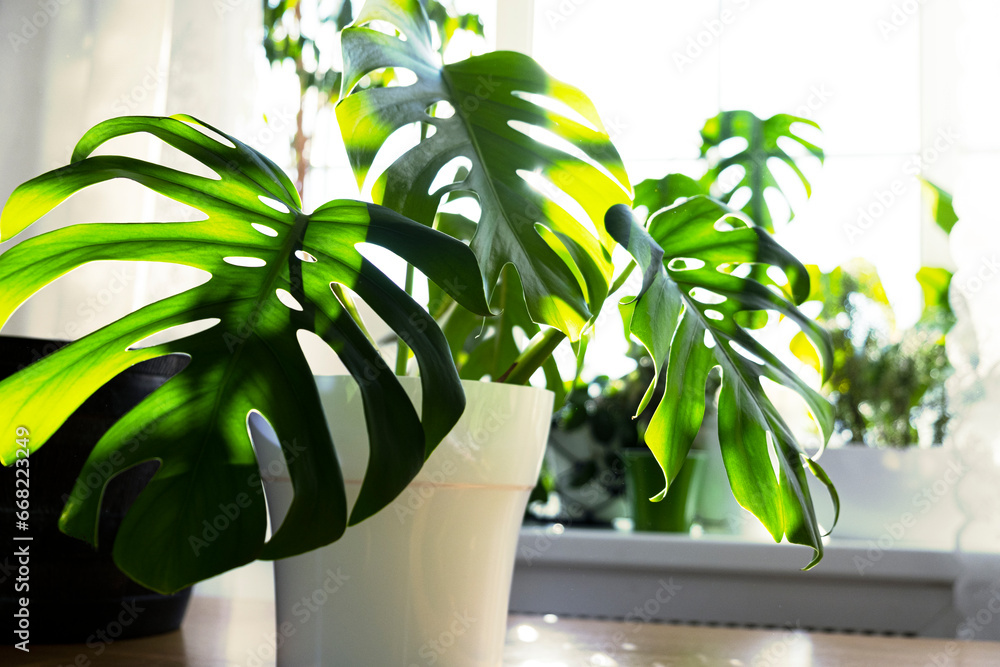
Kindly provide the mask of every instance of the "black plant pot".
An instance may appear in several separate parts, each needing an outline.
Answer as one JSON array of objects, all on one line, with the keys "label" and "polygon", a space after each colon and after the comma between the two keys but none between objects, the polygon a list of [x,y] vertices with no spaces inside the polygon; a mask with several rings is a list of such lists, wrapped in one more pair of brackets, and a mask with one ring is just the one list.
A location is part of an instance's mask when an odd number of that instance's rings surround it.
[{"label": "black plant pot", "polygon": [[[64,503],[86,459],[102,435],[122,416],[186,365],[184,356],[170,356],[143,362],[120,374],[83,404],[43,447],[29,457],[30,526],[26,532],[15,530],[15,467],[0,468],[0,524],[9,536],[0,555],[0,610],[5,636],[16,642],[18,599],[28,597],[30,643],[98,643],[168,632],[179,628],[190,597],[190,588],[169,597],[157,594],[128,579],[112,562],[112,546],[124,515],[155,472],[157,464],[151,461],[124,472],[108,484],[101,507],[98,549],[58,531],[58,520]],[[4,378],[66,343],[0,336],[0,378]],[[28,591],[23,590],[23,576],[14,550],[29,546]],[[31,541],[13,541],[14,534],[32,537]]]}]

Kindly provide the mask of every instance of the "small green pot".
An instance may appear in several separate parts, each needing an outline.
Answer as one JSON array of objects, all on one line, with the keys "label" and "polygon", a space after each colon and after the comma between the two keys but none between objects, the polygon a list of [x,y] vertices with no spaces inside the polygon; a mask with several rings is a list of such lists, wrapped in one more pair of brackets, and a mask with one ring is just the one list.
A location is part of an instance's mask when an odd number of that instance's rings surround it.
[{"label": "small green pot", "polygon": [[674,532],[688,533],[695,515],[705,457],[703,451],[691,451],[664,499],[656,504],[648,499],[662,491],[664,480],[663,473],[649,449],[625,449],[622,454],[625,464],[626,492],[634,530],[639,531]]}]

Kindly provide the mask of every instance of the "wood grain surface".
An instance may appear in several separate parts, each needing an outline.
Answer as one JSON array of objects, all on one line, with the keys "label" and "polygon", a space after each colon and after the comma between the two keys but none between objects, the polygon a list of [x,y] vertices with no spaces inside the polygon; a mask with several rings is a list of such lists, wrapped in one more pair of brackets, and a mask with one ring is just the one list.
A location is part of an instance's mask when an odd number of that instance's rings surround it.
[{"label": "wood grain surface", "polygon": [[[503,667],[768,667],[868,667],[897,666],[918,667],[983,667],[1000,665],[1000,644],[987,642],[952,642],[945,640],[880,637],[632,623],[534,616],[511,616]],[[194,597],[181,631],[160,636],[105,644],[53,646],[32,645],[28,654],[8,646],[0,647],[0,665],[50,667],[127,667],[152,666],[230,667],[274,667],[273,604],[266,601],[203,597]],[[396,667],[368,665],[346,667]]]}]

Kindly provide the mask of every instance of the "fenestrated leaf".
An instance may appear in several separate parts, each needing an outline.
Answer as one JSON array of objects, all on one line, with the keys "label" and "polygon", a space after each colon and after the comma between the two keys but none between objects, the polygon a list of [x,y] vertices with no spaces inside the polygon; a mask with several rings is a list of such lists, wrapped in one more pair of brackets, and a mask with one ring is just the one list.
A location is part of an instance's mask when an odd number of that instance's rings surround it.
[{"label": "fenestrated leaf", "polygon": [[[605,299],[612,268],[610,260],[611,243],[599,222],[610,204],[630,201],[628,180],[619,157],[591,102],[578,90],[549,77],[531,58],[514,52],[496,52],[444,66],[432,47],[428,22],[418,0],[372,0],[364,6],[354,26],[342,33],[345,69],[343,94],[336,113],[358,183],[364,183],[378,151],[394,131],[411,123],[432,125],[435,131],[380,174],[372,189],[374,200],[429,225],[443,196],[451,193],[475,196],[482,211],[471,246],[479,259],[489,288],[497,285],[504,265],[514,264],[523,286],[528,311],[535,322],[555,326],[576,341]],[[413,85],[354,91],[363,76],[386,66],[413,70],[417,79]],[[459,156],[471,160],[471,170],[430,191],[441,170]],[[574,218],[551,196],[538,190],[551,188],[572,199],[583,209],[593,230]],[[451,118],[429,116],[428,108],[447,102],[455,110]],[[390,24],[401,34],[400,38],[365,26],[375,20]],[[535,188],[521,174],[535,174],[549,185]]]},{"label": "fenestrated leaf", "polygon": [[[748,111],[723,111],[707,121],[701,132],[702,140],[701,155],[709,158],[709,168],[701,182],[713,185],[719,190],[711,192],[724,202],[729,202],[738,191],[748,187],[751,197],[742,210],[754,224],[773,233],[774,229],[773,219],[765,198],[765,191],[771,187],[788,200],[767,164],[770,159],[782,160],[798,177],[804,186],[807,195],[811,195],[811,185],[793,158],[778,143],[783,138],[800,145],[810,154],[822,161],[825,155],[822,150],[794,133],[790,127],[797,122],[819,128],[815,121],[786,114],[778,114],[764,121]],[[729,157],[710,154],[711,149],[718,149],[723,142],[735,138],[743,139],[747,144],[744,149]],[[732,166],[742,167],[744,172],[739,182],[731,186],[720,182],[721,174]],[[794,210],[789,216],[794,218]]]},{"label": "fenestrated leaf", "polygon": [[673,205],[678,199],[710,194],[707,187],[701,183],[683,174],[671,173],[660,179],[648,179],[641,182],[635,187],[635,196],[633,204],[633,208],[645,206],[650,216],[662,209]]},{"label": "fenestrated leaf", "polygon": [[[790,541],[811,546],[817,551],[811,566],[821,558],[822,544],[804,474],[802,453],[794,437],[766,395],[760,381],[763,377],[792,388],[801,395],[821,427],[825,443],[833,428],[833,413],[829,404],[737,323],[739,312],[772,310],[793,320],[814,343],[826,369],[831,367],[832,351],[827,333],[799,312],[793,302],[756,280],[739,277],[739,268],[751,263],[779,267],[790,281],[786,291],[799,303],[809,294],[808,274],[803,266],[758,227],[752,227],[723,204],[706,197],[694,197],[654,215],[647,230],[637,224],[627,206],[612,207],[606,218],[607,229],[630,253],[644,273],[643,287],[637,296],[621,300],[621,307],[630,332],[650,351],[657,372],[637,412],[641,412],[650,400],[660,371],[666,373],[663,398],[655,410],[644,437],[665,472],[666,487],[678,473],[704,417],[705,386],[711,368],[720,366],[722,378],[718,423],[723,456],[736,500],[758,517],[777,541],[784,535]],[[778,462],[777,476],[771,461],[772,451]]]},{"label": "fenestrated leaf", "polygon": [[[360,384],[370,439],[371,461],[350,521],[357,522],[389,503],[417,473],[426,456],[460,417],[465,401],[445,338],[427,313],[358,253],[356,243],[375,243],[410,261],[469,310],[489,313],[476,260],[464,244],[379,206],[337,199],[305,215],[291,181],[271,161],[230,136],[228,146],[196,129],[199,120],[182,117],[119,117],[93,127],[78,144],[71,164],[31,180],[14,191],[0,218],[2,238],[12,237],[79,189],[115,178],[127,178],[205,213],[207,220],[192,222],[75,225],[29,239],[0,256],[0,323],[39,288],[80,265],[99,260],[160,261],[200,268],[213,275],[202,285],[146,306],[63,348],[0,383],[0,427],[8,432],[21,425],[30,429],[32,450],[39,448],[83,401],[119,372],[143,360],[173,353],[188,355],[191,363],[124,417],[99,442],[88,459],[60,521],[65,532],[94,543],[101,495],[111,477],[143,461],[158,460],[159,470],[125,517],[113,551],[120,569],[153,590],[173,591],[259,557],[282,558],[330,543],[341,535],[347,523],[347,506],[341,474],[314,383],[296,336],[299,330],[314,331],[328,341]],[[424,394],[423,421],[362,330],[331,288],[335,284],[350,288],[411,344],[420,365]],[[246,427],[250,411],[259,411],[274,427],[282,443],[296,496],[284,522],[265,546],[265,510],[257,465]],[[218,181],[119,155],[90,156],[109,139],[138,132],[150,133],[217,173]],[[131,348],[153,334],[178,325],[214,319],[219,322],[200,333],[143,349]],[[0,445],[2,461],[8,465],[14,457],[13,438]],[[260,267],[235,266],[224,259],[236,257],[261,260]],[[288,307],[278,299],[277,290],[287,290],[299,307]],[[234,506],[239,510],[221,530],[218,517]]]}]

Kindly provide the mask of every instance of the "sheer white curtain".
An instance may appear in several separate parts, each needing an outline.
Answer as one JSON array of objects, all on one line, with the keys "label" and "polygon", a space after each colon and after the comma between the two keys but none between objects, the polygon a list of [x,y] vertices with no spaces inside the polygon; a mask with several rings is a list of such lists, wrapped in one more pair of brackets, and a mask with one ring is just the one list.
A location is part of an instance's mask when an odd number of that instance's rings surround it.
[{"label": "sheer white curtain", "polygon": [[[255,114],[255,60],[261,32],[260,0],[108,0],[97,3],[74,0],[4,0],[0,5],[0,119],[0,202],[4,202],[18,184],[47,170],[67,164],[76,141],[93,125],[113,116],[189,113],[238,136],[247,131]],[[90,265],[74,271],[74,281],[59,280],[20,309],[4,329],[5,334],[74,339],[138,306],[177,291],[193,277],[179,269],[116,262]],[[118,181],[89,188],[64,204],[28,235],[76,222],[168,220],[177,214],[194,216],[134,184]],[[108,149],[177,166],[190,166],[156,140],[140,136],[115,140]],[[11,246],[10,242],[0,245],[0,252]]]},{"label": "sheer white curtain", "polygon": [[955,410],[951,442],[963,459],[965,470],[957,485],[957,498],[968,521],[960,533],[958,547],[963,570],[955,589],[956,607],[964,617],[958,629],[959,638],[1000,640],[1000,411],[1000,218],[996,206],[996,185],[1000,180],[1000,130],[995,123],[995,111],[1000,103],[1000,92],[995,84],[1000,66],[1000,48],[991,29],[1000,17],[1000,7],[988,0],[965,0],[952,4],[929,4],[923,9],[927,47],[925,61],[929,83],[925,105],[931,113],[951,116],[962,139],[948,178],[953,181],[956,206],[960,221],[951,234],[951,252],[959,268],[952,282],[951,299],[960,321],[949,337],[949,355],[957,371],[952,384]]}]

